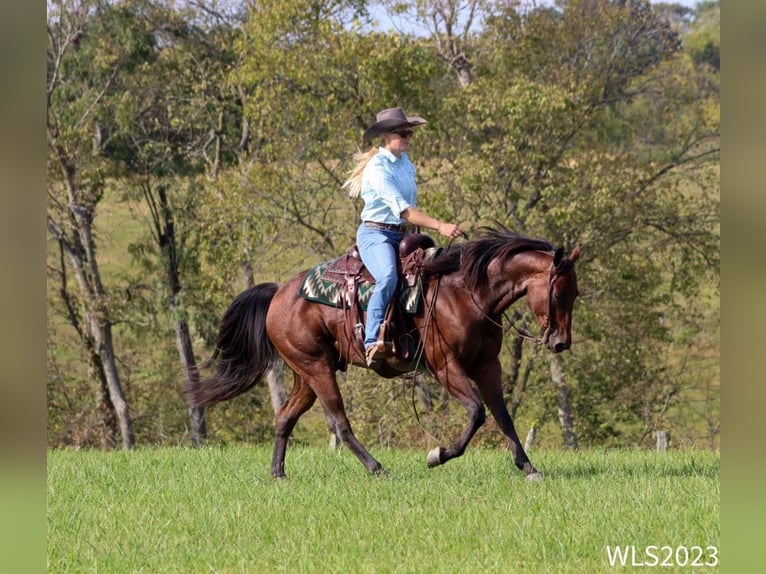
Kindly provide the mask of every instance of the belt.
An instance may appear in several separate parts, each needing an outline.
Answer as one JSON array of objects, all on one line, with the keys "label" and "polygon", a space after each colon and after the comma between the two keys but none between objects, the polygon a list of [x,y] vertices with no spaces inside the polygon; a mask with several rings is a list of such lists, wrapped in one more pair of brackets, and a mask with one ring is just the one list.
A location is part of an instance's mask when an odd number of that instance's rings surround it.
[{"label": "belt", "polygon": [[377,222],[369,221],[364,221],[364,225],[370,228],[381,230],[395,231],[401,234],[405,233],[406,227],[408,226],[404,225],[386,224]]}]

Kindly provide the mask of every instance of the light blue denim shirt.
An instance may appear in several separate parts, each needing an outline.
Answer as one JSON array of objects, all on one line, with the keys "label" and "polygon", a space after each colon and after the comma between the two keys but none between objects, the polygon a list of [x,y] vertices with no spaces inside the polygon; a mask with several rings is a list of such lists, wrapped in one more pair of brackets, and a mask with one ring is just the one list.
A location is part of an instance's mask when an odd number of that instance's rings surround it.
[{"label": "light blue denim shirt", "polygon": [[406,223],[399,215],[408,208],[416,206],[416,200],[417,190],[415,178],[415,168],[404,151],[398,159],[393,153],[380,146],[377,154],[370,160],[363,172],[361,191],[361,196],[365,203],[361,216],[361,221],[372,221],[380,223],[398,225]]}]

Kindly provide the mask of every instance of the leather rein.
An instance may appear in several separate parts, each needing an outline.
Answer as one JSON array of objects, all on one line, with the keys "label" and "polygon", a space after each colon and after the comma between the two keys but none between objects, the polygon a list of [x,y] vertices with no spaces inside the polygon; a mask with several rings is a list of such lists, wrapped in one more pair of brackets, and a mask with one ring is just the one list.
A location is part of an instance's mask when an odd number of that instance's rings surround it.
[{"label": "leather rein", "polygon": [[[503,311],[503,315],[508,321],[510,326],[521,338],[533,341],[537,344],[547,344],[552,331],[551,326],[551,319],[554,310],[553,293],[554,283],[556,278],[559,274],[555,266],[551,265],[549,275],[547,288],[548,294],[548,308],[542,328],[541,336],[536,337],[530,333],[525,329],[523,330],[516,326],[514,322],[508,315],[508,311]],[[470,292],[473,303],[486,319],[496,326],[502,329],[502,324],[490,317],[481,307],[475,298],[473,292]]]}]

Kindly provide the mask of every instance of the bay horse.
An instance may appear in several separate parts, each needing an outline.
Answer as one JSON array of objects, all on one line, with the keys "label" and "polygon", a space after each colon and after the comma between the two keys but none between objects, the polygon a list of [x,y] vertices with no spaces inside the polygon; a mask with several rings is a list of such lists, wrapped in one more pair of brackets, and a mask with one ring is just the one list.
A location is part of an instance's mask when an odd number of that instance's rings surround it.
[{"label": "bay horse", "polygon": [[[542,478],[523,449],[502,395],[500,354],[503,332],[501,322],[504,311],[525,295],[528,306],[537,319],[542,332],[540,342],[556,354],[571,347],[572,308],[578,293],[574,264],[580,255],[579,245],[568,256],[545,240],[524,237],[502,227],[484,229],[481,237],[446,247],[432,259],[422,261],[424,312],[409,316],[407,328],[422,346],[421,361],[430,374],[466,409],[470,423],[450,445],[436,447],[427,454],[428,467],[435,467],[462,455],[474,434],[486,420],[485,403],[508,441],[515,465],[530,479]],[[215,350],[204,366],[214,370],[213,374],[187,387],[191,405],[204,406],[232,398],[252,388],[270,367],[279,353],[294,374],[293,390],[277,412],[271,474],[276,478],[284,478],[287,441],[300,417],[319,399],[330,427],[372,475],[386,471],[355,436],[347,417],[335,373],[350,363],[367,368],[363,358],[346,339],[342,309],[304,299],[298,294],[305,270],[280,287],[275,283],[262,283],[243,292],[234,299],[221,320]]]}]

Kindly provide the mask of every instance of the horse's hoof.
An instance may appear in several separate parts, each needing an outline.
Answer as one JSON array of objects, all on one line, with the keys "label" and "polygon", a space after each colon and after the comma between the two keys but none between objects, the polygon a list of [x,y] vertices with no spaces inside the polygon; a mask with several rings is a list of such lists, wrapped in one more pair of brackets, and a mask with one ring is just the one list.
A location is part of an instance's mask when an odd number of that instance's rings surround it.
[{"label": "horse's hoof", "polygon": [[524,478],[528,481],[534,482],[538,482],[543,480],[543,476],[540,472],[536,471],[535,471],[525,476],[527,477]]},{"label": "horse's hoof", "polygon": [[442,447],[437,447],[428,452],[427,458],[427,464],[429,468],[432,468],[438,466],[442,463],[441,459],[441,455]]}]

